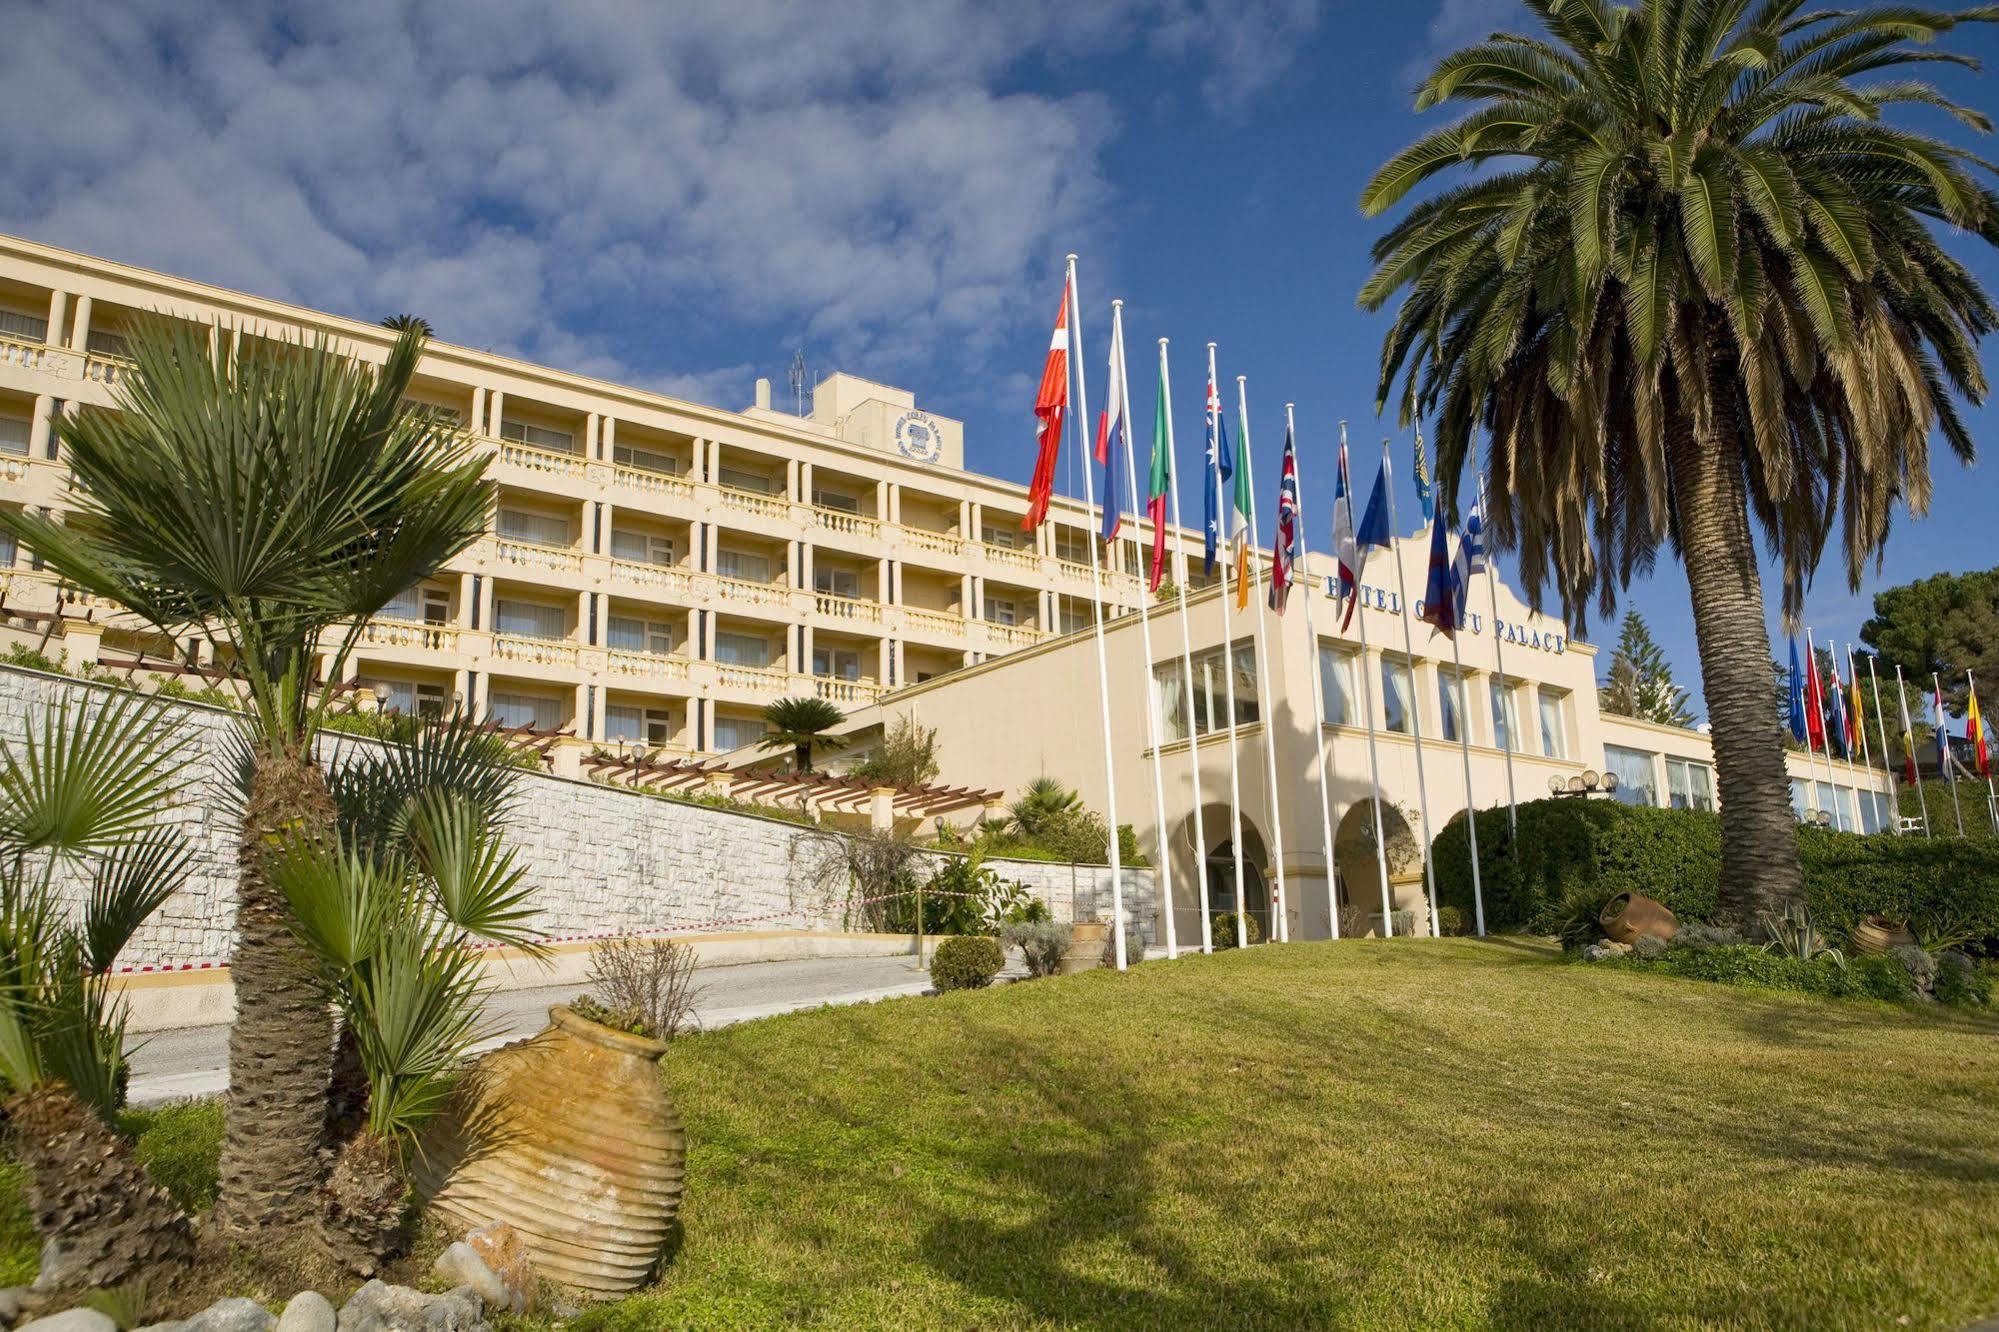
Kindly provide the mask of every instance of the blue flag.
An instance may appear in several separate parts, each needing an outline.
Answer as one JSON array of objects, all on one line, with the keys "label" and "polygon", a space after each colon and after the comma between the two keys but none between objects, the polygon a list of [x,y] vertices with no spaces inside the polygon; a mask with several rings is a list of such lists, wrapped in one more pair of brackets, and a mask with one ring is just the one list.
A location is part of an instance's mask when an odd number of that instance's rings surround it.
[{"label": "blue flag", "polygon": [[1795,739],[1803,743],[1807,738],[1807,726],[1805,702],[1805,687],[1797,644],[1794,638],[1790,641],[1790,663],[1788,681],[1788,724]]},{"label": "blue flag", "polygon": [[1229,455],[1217,388],[1211,376],[1207,386],[1206,412],[1207,422],[1204,475],[1204,528],[1203,573],[1209,577],[1214,574],[1221,537],[1221,480],[1234,469]]},{"label": "blue flag", "polygon": [[1432,523],[1433,532],[1424,602],[1418,617],[1444,634],[1454,636],[1459,626],[1458,617],[1461,599],[1456,568],[1451,559],[1446,526],[1440,514]]},{"label": "blue flag", "polygon": [[1356,535],[1358,546],[1390,548],[1392,543],[1387,506],[1387,488],[1389,481],[1385,461],[1378,472],[1376,482]]}]

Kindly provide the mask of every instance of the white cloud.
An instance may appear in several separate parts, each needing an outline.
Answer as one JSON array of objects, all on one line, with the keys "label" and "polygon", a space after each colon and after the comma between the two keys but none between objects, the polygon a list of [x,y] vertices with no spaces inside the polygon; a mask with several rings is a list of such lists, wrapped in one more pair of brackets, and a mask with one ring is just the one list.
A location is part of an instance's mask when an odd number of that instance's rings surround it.
[{"label": "white cloud", "polygon": [[449,339],[627,379],[742,397],[750,377],[708,332],[795,330],[825,356],[888,368],[975,369],[1026,305],[1026,275],[1099,215],[1107,188],[1098,165],[1118,123],[1105,97],[1018,88],[1014,73],[1028,61],[1059,72],[1118,48],[1194,64],[1216,109],[1230,110],[1281,75],[1317,14],[1317,0],[1110,0],[1106,3],[836,0],[806,8],[769,0],[689,5],[603,0],[553,7],[525,0],[184,6],[170,0],[12,11],[0,69],[12,105],[38,108],[35,133],[0,136],[0,229],[361,317],[421,312]]},{"label": "white cloud", "polygon": [[1440,58],[1458,48],[1483,39],[1493,31],[1533,32],[1537,26],[1532,14],[1522,9],[1517,0],[1443,0],[1426,29],[1422,50],[1402,66],[1400,78],[1411,89],[1423,81]]}]

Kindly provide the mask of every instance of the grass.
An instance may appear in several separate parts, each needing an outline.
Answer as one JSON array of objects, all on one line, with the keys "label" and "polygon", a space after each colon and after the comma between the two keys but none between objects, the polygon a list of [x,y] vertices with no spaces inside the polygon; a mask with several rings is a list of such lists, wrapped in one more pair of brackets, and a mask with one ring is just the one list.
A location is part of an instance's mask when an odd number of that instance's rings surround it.
[{"label": "grass", "polygon": [[[766,1020],[677,1040],[663,1073],[686,1117],[691,1145],[684,1242],[658,1286],[582,1318],[585,1329],[791,1325],[826,1327],[1841,1327],[1879,1324],[1961,1328],[1999,1305],[1999,1022],[1986,1015],[1757,991],[1555,961],[1552,949],[1514,939],[1294,944],[1007,987]],[[155,1116],[140,1141],[154,1167],[200,1197],[214,1109]]]}]

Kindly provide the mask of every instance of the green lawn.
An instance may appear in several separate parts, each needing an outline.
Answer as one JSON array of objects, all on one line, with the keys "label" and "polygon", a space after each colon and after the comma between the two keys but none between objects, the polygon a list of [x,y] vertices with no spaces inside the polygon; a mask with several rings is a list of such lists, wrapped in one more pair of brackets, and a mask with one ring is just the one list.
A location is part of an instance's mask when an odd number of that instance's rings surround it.
[{"label": "green lawn", "polygon": [[1751,991],[1559,962],[1540,944],[1452,940],[1298,944],[951,996],[778,1018],[682,1040],[665,1063],[692,1139],[684,1246],[658,1288],[585,1317],[593,1328],[801,1324],[843,1328],[1483,1326],[1962,1326],[1999,1308],[1999,1028],[1990,1017]]}]

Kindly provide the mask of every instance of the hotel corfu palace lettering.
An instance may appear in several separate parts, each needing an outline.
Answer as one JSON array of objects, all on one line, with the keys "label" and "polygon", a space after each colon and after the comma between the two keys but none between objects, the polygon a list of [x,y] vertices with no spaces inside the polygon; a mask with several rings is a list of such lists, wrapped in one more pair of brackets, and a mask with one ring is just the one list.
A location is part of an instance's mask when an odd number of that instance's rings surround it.
[{"label": "hotel corfu palace lettering", "polygon": [[[1554,632],[1536,629],[1527,624],[1501,620],[1497,622],[1499,639],[1502,644],[1514,644],[1554,654],[1562,654],[1566,649],[1566,636]],[[1401,613],[1402,603],[1400,596],[1392,590],[1369,584],[1361,584],[1359,593],[1362,606],[1395,614]],[[1467,627],[1473,635],[1483,634],[1484,615],[1467,610]],[[1337,597],[1337,579],[1330,575],[1326,580],[1327,597]],[[1416,613],[1420,619],[1425,604],[1419,599],[1415,604]]]}]

